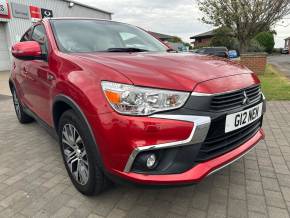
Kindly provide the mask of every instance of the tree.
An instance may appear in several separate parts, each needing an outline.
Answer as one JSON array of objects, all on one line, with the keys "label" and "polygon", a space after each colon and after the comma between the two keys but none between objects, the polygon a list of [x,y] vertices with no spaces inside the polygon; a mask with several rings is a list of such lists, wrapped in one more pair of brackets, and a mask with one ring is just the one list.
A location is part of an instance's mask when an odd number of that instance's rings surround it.
[{"label": "tree", "polygon": [[235,49],[235,42],[236,40],[231,29],[227,27],[221,27],[214,30],[214,36],[211,41],[211,45],[214,46],[225,46],[229,49]]},{"label": "tree", "polygon": [[274,24],[290,13],[290,0],[197,0],[199,8],[203,14],[202,21],[206,23],[219,27],[220,26],[225,26],[231,28],[240,43],[240,51],[245,53],[251,40],[260,32],[269,31]]},{"label": "tree", "polygon": [[193,46],[189,43],[184,43],[184,45],[190,49],[193,49]]},{"label": "tree", "polygon": [[260,32],[262,33],[258,33],[255,38],[256,41],[265,48],[265,51],[269,53],[272,53],[275,43],[273,35],[273,33],[267,32]]},{"label": "tree", "polygon": [[167,40],[174,43],[182,43],[182,39],[176,36],[174,36],[170,39]]}]

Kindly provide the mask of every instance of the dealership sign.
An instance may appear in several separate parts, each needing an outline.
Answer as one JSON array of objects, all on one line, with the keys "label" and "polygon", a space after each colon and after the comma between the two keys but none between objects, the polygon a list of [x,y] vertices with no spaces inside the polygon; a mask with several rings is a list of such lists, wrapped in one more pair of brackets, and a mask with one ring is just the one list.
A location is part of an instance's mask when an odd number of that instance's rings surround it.
[{"label": "dealership sign", "polygon": [[14,17],[26,19],[29,19],[29,9],[27,5],[20,4],[12,2],[11,3],[12,13]]},{"label": "dealership sign", "polygon": [[33,22],[36,22],[42,19],[43,18],[48,18],[53,17],[53,11],[51,10],[46,9],[37,7],[38,6],[29,6],[30,10],[30,12],[31,18]]},{"label": "dealership sign", "polygon": [[0,18],[4,18],[9,19],[10,17],[9,9],[8,4],[6,0],[0,0]]}]

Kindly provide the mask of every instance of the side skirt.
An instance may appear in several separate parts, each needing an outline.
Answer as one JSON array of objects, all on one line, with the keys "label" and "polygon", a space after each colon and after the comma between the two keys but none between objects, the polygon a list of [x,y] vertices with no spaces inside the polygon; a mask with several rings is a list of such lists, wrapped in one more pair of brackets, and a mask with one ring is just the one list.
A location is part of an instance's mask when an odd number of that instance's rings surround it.
[{"label": "side skirt", "polygon": [[30,116],[34,118],[36,122],[46,130],[50,136],[54,138],[54,139],[58,141],[58,135],[54,128],[50,126],[37,115],[29,109],[26,107],[23,108],[26,113]]}]

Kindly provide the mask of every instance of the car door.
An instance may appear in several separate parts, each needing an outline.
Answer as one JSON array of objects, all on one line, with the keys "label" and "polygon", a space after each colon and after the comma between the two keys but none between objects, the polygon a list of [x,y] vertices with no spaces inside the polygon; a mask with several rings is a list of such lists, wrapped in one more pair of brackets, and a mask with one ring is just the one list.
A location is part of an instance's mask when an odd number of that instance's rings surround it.
[{"label": "car door", "polygon": [[[27,60],[14,58],[12,66],[12,74],[14,77],[15,84],[17,89],[17,93],[19,97],[19,99],[21,99],[22,104],[29,107],[29,108],[32,106],[28,104],[27,98],[29,94],[27,91],[29,84],[28,85],[29,81],[27,79]],[[31,34],[32,32],[32,28],[31,28],[26,31],[26,32],[22,37],[20,41],[21,42],[30,41]]]},{"label": "car door", "polygon": [[54,82],[55,77],[54,73],[50,70],[49,65],[49,58],[48,52],[49,46],[45,29],[43,25],[39,24],[34,27],[32,31],[31,37],[31,41],[35,41],[39,43],[41,47],[42,53],[42,58],[40,59],[27,61],[25,66],[27,73],[26,77],[27,81],[26,93],[28,93],[26,99],[31,107],[32,111],[40,118],[47,123],[50,123],[51,120],[50,113],[51,88]]}]

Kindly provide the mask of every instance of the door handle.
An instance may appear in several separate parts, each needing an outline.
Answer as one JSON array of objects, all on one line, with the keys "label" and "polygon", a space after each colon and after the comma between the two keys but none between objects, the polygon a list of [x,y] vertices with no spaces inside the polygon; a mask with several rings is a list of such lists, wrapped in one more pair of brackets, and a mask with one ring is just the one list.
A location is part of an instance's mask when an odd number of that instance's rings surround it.
[{"label": "door handle", "polygon": [[26,67],[22,67],[24,68],[21,68],[20,75],[21,75],[25,78],[27,78],[28,71],[27,71]]},{"label": "door handle", "polygon": [[23,73],[26,74],[29,72],[27,70],[25,66],[23,69]]},{"label": "door handle", "polygon": [[54,75],[50,74],[47,74],[47,80],[50,81],[54,80],[55,79]]}]

